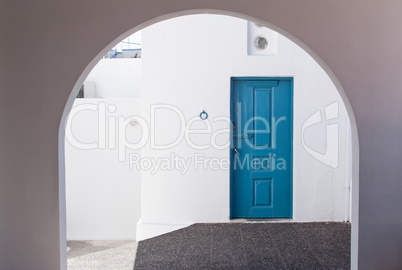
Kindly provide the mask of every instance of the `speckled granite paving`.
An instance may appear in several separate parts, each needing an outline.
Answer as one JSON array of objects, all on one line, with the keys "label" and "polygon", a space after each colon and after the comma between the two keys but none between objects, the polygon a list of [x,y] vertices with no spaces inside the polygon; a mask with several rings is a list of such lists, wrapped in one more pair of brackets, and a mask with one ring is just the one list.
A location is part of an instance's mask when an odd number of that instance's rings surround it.
[{"label": "speckled granite paving", "polygon": [[[86,243],[76,243],[72,246],[72,250],[79,248],[75,255],[70,255],[67,261],[67,269],[70,270],[132,270],[133,268],[136,252],[137,243],[133,241],[112,241],[115,243],[104,243],[107,242],[113,242],[111,241],[79,241],[81,242],[88,242]],[[125,244],[120,244],[123,242],[129,242]],[[85,247],[78,247],[83,244]],[[94,243],[96,245],[91,247]],[[77,241],[71,241],[74,242],[79,242]]]},{"label": "speckled granite paving", "polygon": [[263,269],[350,269],[350,223],[330,223],[229,223],[207,224],[196,224],[189,227],[160,236],[139,242],[134,270],[151,269]]}]

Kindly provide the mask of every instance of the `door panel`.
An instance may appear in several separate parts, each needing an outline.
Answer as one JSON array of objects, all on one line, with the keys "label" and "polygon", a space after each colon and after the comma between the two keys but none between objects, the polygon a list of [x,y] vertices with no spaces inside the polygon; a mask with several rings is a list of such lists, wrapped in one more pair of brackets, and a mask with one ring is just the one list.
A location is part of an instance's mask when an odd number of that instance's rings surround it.
[{"label": "door panel", "polygon": [[271,138],[270,133],[257,132],[259,131],[263,131],[270,127],[271,113],[271,89],[267,88],[253,88],[254,104],[254,126],[256,131],[258,131],[254,134],[255,138],[254,146],[267,147],[270,145]]},{"label": "door panel", "polygon": [[237,78],[232,80],[231,110],[231,116],[233,124],[231,175],[231,218],[292,218],[292,132],[293,82],[292,78],[282,78],[278,79],[262,78],[245,79]]}]

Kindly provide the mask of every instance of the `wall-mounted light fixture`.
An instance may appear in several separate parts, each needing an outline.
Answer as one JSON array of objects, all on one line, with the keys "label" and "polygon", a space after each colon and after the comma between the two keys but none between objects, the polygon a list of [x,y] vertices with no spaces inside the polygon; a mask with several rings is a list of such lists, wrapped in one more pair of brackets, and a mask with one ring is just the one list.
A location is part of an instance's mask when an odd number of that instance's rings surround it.
[{"label": "wall-mounted light fixture", "polygon": [[256,47],[261,50],[263,50],[267,48],[268,46],[268,41],[265,37],[261,36],[259,36],[255,38],[255,42],[254,42]]},{"label": "wall-mounted light fixture", "polygon": [[248,22],[247,35],[248,55],[253,56],[275,55],[277,52],[277,33],[265,27],[258,24],[252,22]]}]

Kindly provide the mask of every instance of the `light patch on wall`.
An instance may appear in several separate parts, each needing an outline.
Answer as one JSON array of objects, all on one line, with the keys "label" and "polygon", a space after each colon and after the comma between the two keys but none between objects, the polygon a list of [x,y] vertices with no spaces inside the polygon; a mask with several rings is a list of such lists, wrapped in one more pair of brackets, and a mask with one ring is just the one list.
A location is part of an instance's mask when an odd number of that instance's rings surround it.
[{"label": "light patch on wall", "polygon": [[324,120],[322,117],[322,111],[317,111],[310,116],[303,124],[302,129],[302,143],[305,150],[312,156],[317,160],[333,168],[337,168],[339,163],[339,127],[338,123],[326,123],[325,127],[326,131],[326,135],[325,150],[323,153],[320,153],[310,147],[306,143],[305,137],[306,130],[312,127],[317,124],[324,123],[329,120],[337,119],[339,115],[339,106],[338,101],[324,107]]}]

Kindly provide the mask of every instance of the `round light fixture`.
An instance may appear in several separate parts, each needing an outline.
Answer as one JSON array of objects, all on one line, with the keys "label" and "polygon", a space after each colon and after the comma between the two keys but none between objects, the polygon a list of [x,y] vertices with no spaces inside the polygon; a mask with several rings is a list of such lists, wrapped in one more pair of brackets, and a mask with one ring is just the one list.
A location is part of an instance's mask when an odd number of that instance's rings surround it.
[{"label": "round light fixture", "polygon": [[255,38],[255,45],[258,49],[263,50],[267,48],[268,46],[268,41],[265,37],[259,36]]}]

